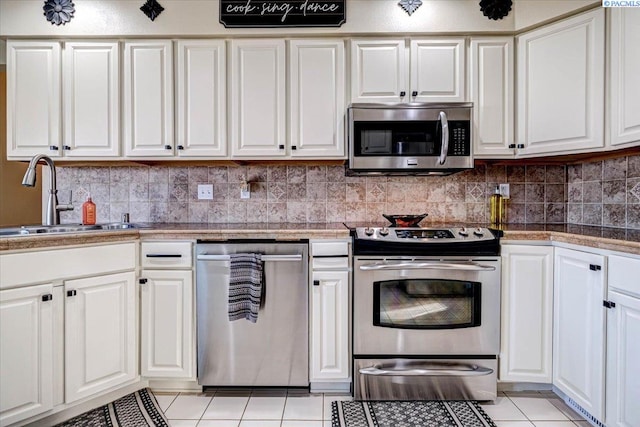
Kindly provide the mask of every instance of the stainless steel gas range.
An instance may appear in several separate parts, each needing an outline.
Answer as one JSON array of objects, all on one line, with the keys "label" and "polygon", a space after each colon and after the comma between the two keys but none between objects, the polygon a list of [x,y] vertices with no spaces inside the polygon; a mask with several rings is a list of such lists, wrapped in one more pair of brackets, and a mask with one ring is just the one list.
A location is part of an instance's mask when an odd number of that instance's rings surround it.
[{"label": "stainless steel gas range", "polygon": [[500,260],[499,231],[482,228],[459,227],[438,228],[403,228],[367,227],[351,229],[354,240],[353,313],[354,394],[356,399],[371,400],[459,399],[495,400],[497,390],[497,357],[500,345]]}]

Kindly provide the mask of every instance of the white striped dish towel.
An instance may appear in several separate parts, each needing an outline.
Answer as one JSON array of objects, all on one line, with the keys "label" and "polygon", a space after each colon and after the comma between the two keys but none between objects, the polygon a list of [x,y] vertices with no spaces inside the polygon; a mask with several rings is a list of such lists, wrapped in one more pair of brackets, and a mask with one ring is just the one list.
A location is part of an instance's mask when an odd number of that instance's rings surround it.
[{"label": "white striped dish towel", "polygon": [[263,264],[260,253],[239,253],[237,254],[230,254],[230,274],[229,285],[228,316],[230,321],[245,319],[253,323],[257,323],[258,313],[261,302],[263,290]]}]

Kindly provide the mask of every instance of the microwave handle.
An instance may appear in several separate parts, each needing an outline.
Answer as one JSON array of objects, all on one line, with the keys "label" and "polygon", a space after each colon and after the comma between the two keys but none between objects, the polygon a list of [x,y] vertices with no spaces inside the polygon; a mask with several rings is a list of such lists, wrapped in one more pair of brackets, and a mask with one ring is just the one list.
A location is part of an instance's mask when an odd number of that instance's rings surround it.
[{"label": "microwave handle", "polygon": [[438,164],[443,165],[446,160],[448,150],[449,138],[449,133],[447,116],[444,111],[440,111],[439,115],[439,119],[442,125],[442,138],[441,151],[440,155],[438,159]]}]

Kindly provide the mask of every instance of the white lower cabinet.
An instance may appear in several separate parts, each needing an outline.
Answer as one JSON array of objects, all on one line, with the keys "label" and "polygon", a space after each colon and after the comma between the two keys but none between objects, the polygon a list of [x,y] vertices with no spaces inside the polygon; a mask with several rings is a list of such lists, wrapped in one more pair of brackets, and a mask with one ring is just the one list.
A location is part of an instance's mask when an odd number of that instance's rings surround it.
[{"label": "white lower cabinet", "polygon": [[53,409],[53,318],[52,283],[43,285],[0,291],[0,335],[2,342],[0,349],[0,425],[4,426]]},{"label": "white lower cabinet", "polygon": [[194,370],[193,307],[193,271],[178,271],[144,270],[141,275],[141,374],[146,377],[155,377],[188,378],[194,377]]},{"label": "white lower cabinet", "polygon": [[135,283],[135,272],[127,272],[82,279],[65,281],[65,401],[69,403],[131,380],[136,377],[136,354]]},{"label": "white lower cabinet", "polygon": [[610,256],[608,267],[608,302],[610,307],[607,311],[607,344],[606,423],[607,427],[625,427],[640,426],[640,364],[640,296],[640,259],[616,256]]},{"label": "white lower cabinet", "polygon": [[603,305],[605,298],[605,256],[564,248],[556,248],[554,268],[554,327],[553,350],[553,384],[585,410],[600,421],[604,419],[605,342],[605,309]]},{"label": "white lower cabinet", "polygon": [[311,243],[311,265],[312,275],[311,279],[310,304],[311,310],[310,317],[310,381],[312,390],[328,390],[337,387],[341,384],[348,390],[351,378],[351,365],[349,323],[350,310],[349,271],[349,245],[347,241],[322,241]]},{"label": "white lower cabinet", "polygon": [[501,381],[551,383],[552,379],[553,267],[553,246],[505,245],[502,248],[502,297],[501,344],[499,376]]},{"label": "white lower cabinet", "polygon": [[195,328],[193,250],[193,243],[189,241],[146,241],[141,243],[141,264],[143,269],[139,280],[141,296],[141,376],[152,379],[170,379],[195,380],[196,375],[195,348]]}]

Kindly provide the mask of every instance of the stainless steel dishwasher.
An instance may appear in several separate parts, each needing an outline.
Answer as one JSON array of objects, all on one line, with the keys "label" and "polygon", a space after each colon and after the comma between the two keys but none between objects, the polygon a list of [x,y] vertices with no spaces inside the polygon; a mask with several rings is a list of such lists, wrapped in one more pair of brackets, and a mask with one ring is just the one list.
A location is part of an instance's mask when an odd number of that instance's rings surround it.
[{"label": "stainless steel dishwasher", "polygon": [[[198,383],[203,386],[308,386],[308,241],[286,242],[257,240],[259,241],[198,242],[196,247],[197,259],[196,281],[198,361]],[[230,268],[229,253],[258,253],[262,254],[264,276],[262,302],[256,323],[243,320],[228,321],[228,291]]]}]

